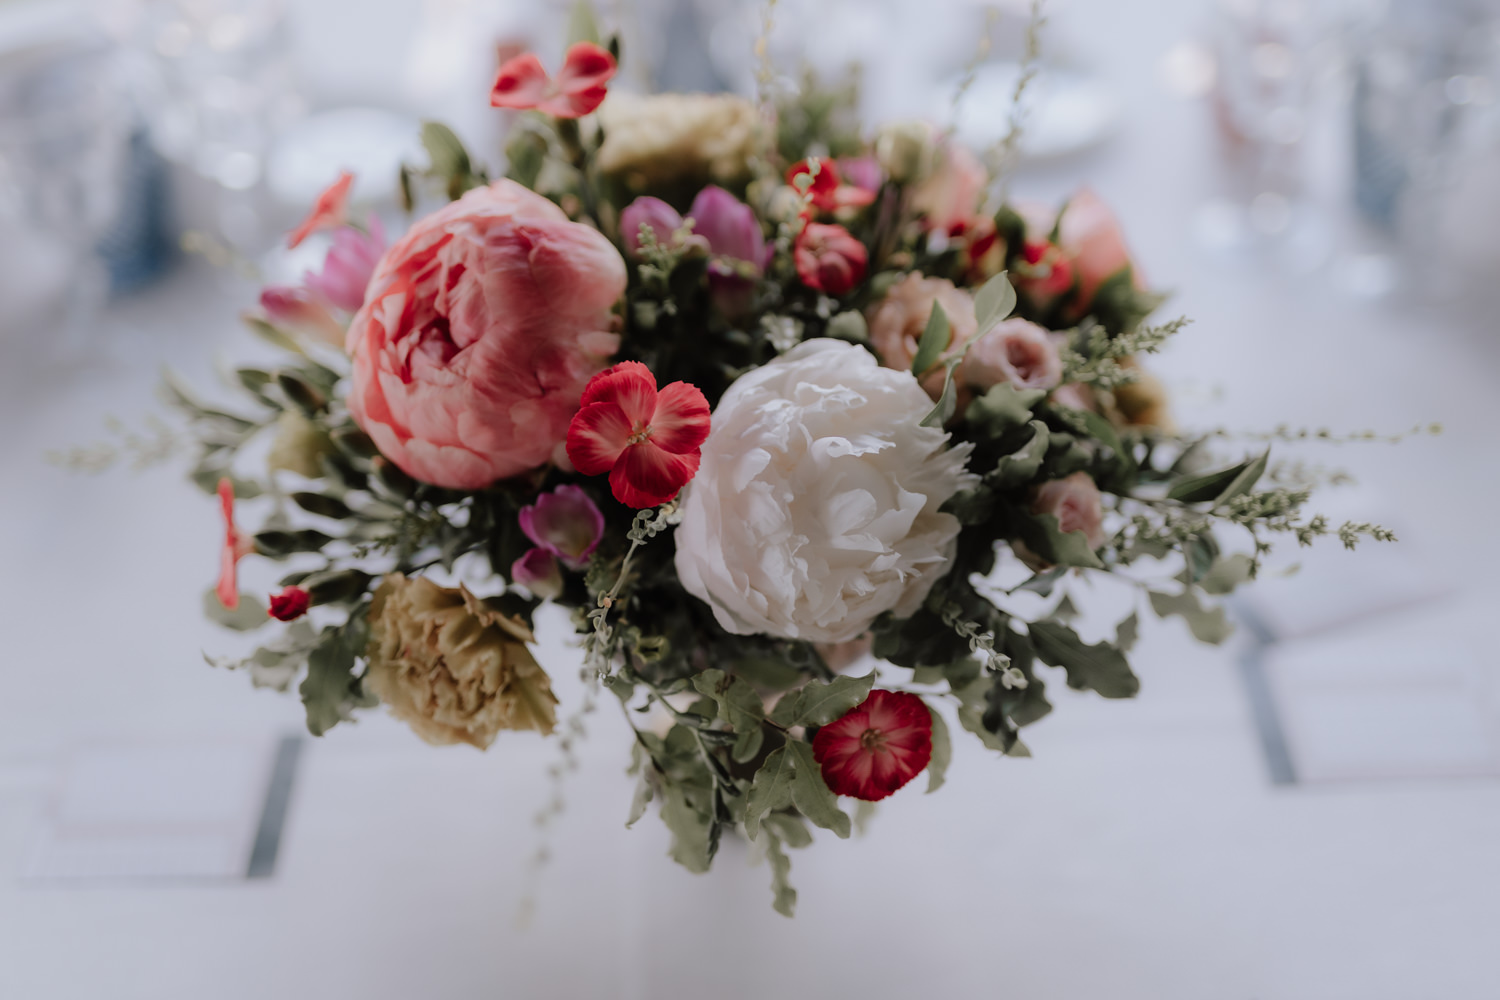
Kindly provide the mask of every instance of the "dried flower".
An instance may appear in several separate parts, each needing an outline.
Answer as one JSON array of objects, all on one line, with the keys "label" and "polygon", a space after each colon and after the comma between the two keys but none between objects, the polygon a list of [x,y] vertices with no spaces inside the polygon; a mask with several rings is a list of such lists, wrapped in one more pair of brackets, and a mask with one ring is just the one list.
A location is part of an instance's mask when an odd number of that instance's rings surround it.
[{"label": "dried flower", "polygon": [[864,702],[836,721],[819,729],[813,741],[813,751],[827,785],[835,794],[878,802],[906,784],[929,764],[932,752],[932,717],[927,705],[915,694],[873,689]]},{"label": "dried flower", "polygon": [[467,743],[481,749],[487,748],[501,729],[549,731],[555,726],[555,701],[549,679],[527,648],[535,637],[521,619],[501,612],[493,600],[480,600],[465,588],[442,588],[427,579],[388,574],[374,594],[369,616],[371,630],[366,685],[425,741],[437,745]]}]

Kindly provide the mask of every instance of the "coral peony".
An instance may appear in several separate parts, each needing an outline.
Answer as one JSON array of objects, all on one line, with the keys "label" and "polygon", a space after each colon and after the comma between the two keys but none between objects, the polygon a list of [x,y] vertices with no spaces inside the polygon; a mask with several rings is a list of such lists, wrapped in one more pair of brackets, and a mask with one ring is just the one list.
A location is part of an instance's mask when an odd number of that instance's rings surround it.
[{"label": "coral peony", "polygon": [[563,66],[555,79],[550,79],[537,56],[527,52],[508,60],[500,68],[491,92],[490,106],[524,110],[534,109],[559,118],[578,118],[593,112],[607,96],[607,84],[617,71],[617,61],[608,51],[591,42],[577,42],[568,49]]},{"label": "coral peony", "polygon": [[340,226],[346,222],[348,196],[355,178],[351,172],[343,171],[333,184],[319,194],[310,213],[304,220],[288,237],[288,248],[293,250],[315,232]]},{"label": "coral peony", "polygon": [[835,794],[878,802],[906,784],[929,764],[932,751],[932,717],[927,705],[915,694],[873,689],[864,702],[836,721],[819,729],[813,741],[814,758],[820,765],[825,782]]},{"label": "coral peony", "polygon": [[950,497],[976,480],[963,470],[971,446],[948,447],[948,434],[919,424],[933,404],[910,373],[883,368],[865,348],[821,337],[801,344],[734,382],[721,399],[702,456],[702,468],[684,499],[682,521],[676,532],[676,568],[684,589],[708,603],[726,631],[836,644],[861,635],[881,613],[911,616],[951,563],[960,523],[941,509]]},{"label": "coral peony", "polygon": [[700,447],[710,431],[710,409],[700,390],[685,382],[673,382],[659,391],[650,369],[637,362],[623,362],[591,379],[567,434],[567,453],[576,468],[587,476],[609,473],[612,493],[624,505],[639,508],[653,507],[672,499],[695,474],[700,463]]},{"label": "coral peony", "polygon": [[297,586],[285,587],[280,593],[270,596],[268,612],[269,616],[283,622],[292,621],[306,614],[310,606],[311,596],[308,590]]},{"label": "coral peony", "polygon": [[411,477],[449,489],[476,489],[541,465],[557,455],[584,386],[619,347],[611,309],[626,287],[625,263],[613,246],[593,228],[570,222],[559,207],[510,180],[477,189],[418,223],[384,256],[370,284],[368,299],[352,322],[347,342],[353,365],[348,409],[385,456]]},{"label": "coral peony", "polygon": [[807,223],[797,237],[794,247],[794,261],[799,278],[811,289],[836,297],[842,296],[853,290],[865,276],[868,256],[865,246],[841,226],[815,223]]}]

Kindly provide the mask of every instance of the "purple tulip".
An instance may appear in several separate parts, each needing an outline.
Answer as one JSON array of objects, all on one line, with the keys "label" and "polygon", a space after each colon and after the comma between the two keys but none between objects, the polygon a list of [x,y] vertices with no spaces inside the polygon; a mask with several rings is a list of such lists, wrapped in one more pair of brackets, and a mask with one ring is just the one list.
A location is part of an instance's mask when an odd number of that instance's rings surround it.
[{"label": "purple tulip", "polygon": [[634,200],[621,214],[621,234],[626,247],[633,256],[640,256],[640,229],[643,224],[650,228],[657,243],[664,246],[671,243],[674,235],[683,224],[683,217],[665,201],[649,196],[643,196]]},{"label": "purple tulip", "polygon": [[767,258],[764,236],[753,209],[723,189],[715,186],[708,186],[701,190],[693,202],[689,214],[694,223],[693,232],[705,239],[718,267],[716,273],[743,276],[744,271],[733,262],[748,264],[754,276],[758,276],[763,273]]},{"label": "purple tulip", "polygon": [[329,303],[349,313],[357,312],[363,304],[367,288],[375,269],[387,246],[384,230],[377,217],[371,216],[368,232],[349,226],[340,227],[333,236],[333,244],[326,255],[321,273],[308,272],[304,278],[305,286]]},{"label": "purple tulip", "polygon": [[552,553],[542,548],[533,548],[515,561],[511,568],[512,581],[525,587],[537,597],[556,600],[563,593],[563,582],[558,561]]},{"label": "purple tulip", "polygon": [[559,559],[573,570],[582,569],[604,534],[604,518],[599,509],[584,490],[575,485],[566,484],[558,487],[551,493],[539,495],[535,503],[521,509],[517,517],[522,531],[541,550]]}]

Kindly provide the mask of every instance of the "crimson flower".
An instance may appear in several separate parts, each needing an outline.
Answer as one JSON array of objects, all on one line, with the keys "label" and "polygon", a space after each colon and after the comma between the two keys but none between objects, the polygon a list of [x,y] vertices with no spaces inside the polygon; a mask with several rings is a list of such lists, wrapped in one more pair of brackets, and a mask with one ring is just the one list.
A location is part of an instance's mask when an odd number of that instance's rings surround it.
[{"label": "crimson flower", "polygon": [[233,513],[234,494],[232,481],[226,477],[219,480],[217,490],[225,525],[225,536],[221,548],[221,566],[215,593],[223,607],[230,610],[237,609],[239,601],[237,574],[237,566],[240,559],[254,551],[254,543],[252,539],[242,536],[235,525]]},{"label": "crimson flower", "polygon": [[910,693],[872,690],[864,702],[838,720],[819,729],[813,741],[813,751],[827,785],[835,793],[873,802],[883,799],[907,783],[928,765],[932,754],[930,710],[920,698]]},{"label": "crimson flower", "polygon": [[601,104],[607,93],[606,84],[617,72],[617,61],[608,51],[593,43],[579,41],[569,48],[562,68],[555,79],[550,79],[535,53],[525,53],[509,60],[500,67],[490,98],[491,106],[525,110],[535,109],[558,118],[575,119],[591,113]]},{"label": "crimson flower", "polygon": [[[807,193],[813,206],[822,212],[831,212],[844,207],[858,208],[871,204],[876,196],[876,191],[854,185],[844,184],[833,161],[826,159],[819,159],[817,172],[813,177]],[[789,168],[786,177],[787,183],[797,188],[797,177],[812,173],[810,161],[803,159]]]},{"label": "crimson flower", "polygon": [[319,194],[310,213],[298,227],[288,237],[288,247],[294,249],[315,232],[326,229],[339,227],[347,221],[347,205],[350,189],[355,178],[352,173],[343,170],[335,182]]},{"label": "crimson flower", "polygon": [[310,605],[310,592],[299,586],[290,586],[283,589],[279,594],[271,595],[268,612],[271,617],[284,622],[293,621],[306,613]]},{"label": "crimson flower", "polygon": [[1050,241],[1027,241],[1023,246],[1022,255],[1025,267],[1017,268],[1020,272],[1019,286],[1039,305],[1044,308],[1071,289],[1074,283],[1075,271],[1072,261],[1062,249]]},{"label": "crimson flower", "polygon": [[794,261],[799,278],[808,287],[835,297],[843,296],[853,289],[864,277],[868,260],[866,247],[841,226],[815,223],[807,223],[797,238],[793,250]]},{"label": "crimson flower", "polygon": [[700,460],[700,447],[710,430],[710,409],[700,389],[686,382],[674,382],[658,391],[655,378],[644,363],[626,361],[594,376],[584,390],[580,408],[570,423],[566,445],[569,460],[584,475],[598,475],[609,471],[612,493],[619,502],[634,508],[654,507],[671,499],[696,475]]}]

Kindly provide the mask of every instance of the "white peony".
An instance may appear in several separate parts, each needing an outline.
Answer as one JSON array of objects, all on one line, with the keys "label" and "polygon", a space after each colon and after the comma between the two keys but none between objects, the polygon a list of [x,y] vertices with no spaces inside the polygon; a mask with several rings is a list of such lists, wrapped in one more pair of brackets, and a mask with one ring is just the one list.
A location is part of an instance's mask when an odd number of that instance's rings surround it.
[{"label": "white peony", "polygon": [[733,382],[718,405],[697,476],[689,487],[676,535],[676,567],[684,588],[709,604],[725,630],[827,643],[847,641],[866,631],[876,617],[889,611],[903,617],[914,613],[951,562],[960,523],[939,507],[976,478],[964,470],[970,446],[947,447],[947,433],[918,425],[933,403],[910,372],[883,368],[867,350],[842,341],[817,338]]}]

